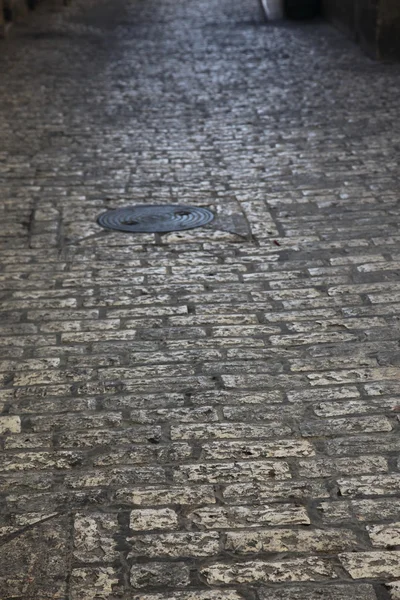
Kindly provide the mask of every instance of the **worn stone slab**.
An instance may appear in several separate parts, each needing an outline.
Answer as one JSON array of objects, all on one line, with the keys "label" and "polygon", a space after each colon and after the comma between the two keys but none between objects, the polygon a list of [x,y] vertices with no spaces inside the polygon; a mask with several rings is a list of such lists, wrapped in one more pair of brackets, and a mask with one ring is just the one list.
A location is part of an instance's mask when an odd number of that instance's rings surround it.
[{"label": "worn stone slab", "polygon": [[[400,401],[400,326],[398,149],[400,145],[400,81],[397,67],[375,66],[322,21],[263,27],[257,0],[76,0],[52,12],[44,4],[27,26],[14,29],[12,43],[1,46],[0,127],[0,259],[0,543],[0,595],[15,600],[225,600],[381,600],[398,596]],[[212,226],[162,235],[128,235],[102,230],[95,221],[103,211],[128,205],[159,203],[207,207],[216,214]]]},{"label": "worn stone slab", "polygon": [[339,557],[344,567],[353,579],[374,578],[395,578],[400,576],[400,551],[377,551],[375,552],[369,552],[341,554]]},{"label": "worn stone slab", "polygon": [[39,522],[32,528],[27,529],[21,524],[20,529],[15,537],[1,546],[0,551],[0,587],[2,596],[6,598],[23,598],[64,599],[67,589],[66,585],[67,575],[70,568],[70,554],[69,550],[71,541],[72,525],[69,517],[56,517],[47,521]]},{"label": "worn stone slab", "polygon": [[327,586],[314,585],[287,587],[286,586],[278,590],[270,588],[262,588],[259,592],[260,600],[320,600],[320,598],[327,600],[377,600],[377,597],[371,584],[350,585],[343,584],[339,585],[335,584]]},{"label": "worn stone slab", "polygon": [[203,507],[186,514],[186,518],[197,527],[208,529],[229,529],[259,527],[268,525],[271,526],[276,526],[288,524],[297,525],[307,525],[311,523],[306,508],[292,504],[287,504],[281,503],[276,505],[264,505],[253,507]]},{"label": "worn stone slab", "polygon": [[180,533],[167,533],[139,535],[127,539],[131,547],[129,557],[143,557],[156,558],[167,557],[171,558],[186,557],[205,557],[215,555],[219,553],[219,534],[214,532],[206,533],[186,532]]},{"label": "worn stone slab", "polygon": [[91,562],[113,563],[118,557],[116,534],[119,530],[117,515],[113,514],[92,513],[90,514],[77,514],[74,518],[74,557],[77,561],[85,563]]},{"label": "worn stone slab", "polygon": [[72,570],[71,583],[71,600],[110,600],[121,595],[122,590],[119,584],[119,579],[117,571],[113,567],[109,566],[108,567],[78,568]]},{"label": "worn stone slab", "polygon": [[235,591],[225,590],[210,590],[206,591],[192,591],[184,592],[176,591],[171,594],[149,594],[134,596],[132,600],[243,600],[243,596]]},{"label": "worn stone slab", "polygon": [[190,582],[190,573],[189,566],[182,562],[168,563],[164,562],[160,563],[154,562],[140,565],[133,565],[130,571],[130,582],[133,588],[139,589],[143,588],[152,587],[180,588],[188,586]]},{"label": "worn stone slab", "polygon": [[261,529],[255,532],[227,532],[226,537],[225,548],[230,551],[240,555],[264,552],[336,552],[346,549],[353,549],[362,548],[362,541],[350,530],[342,529],[306,530],[278,529],[275,531]]},{"label": "worn stone slab", "polygon": [[399,600],[400,598],[400,581],[394,581],[396,582],[389,583],[387,586],[390,596],[391,600]]},{"label": "worn stone slab", "polygon": [[278,561],[253,561],[233,564],[227,563],[217,563],[202,568],[200,572],[209,585],[258,583],[263,582],[277,583],[301,581],[313,581],[335,579],[337,576],[333,566],[329,561],[315,557],[306,557],[308,558],[289,559]]}]

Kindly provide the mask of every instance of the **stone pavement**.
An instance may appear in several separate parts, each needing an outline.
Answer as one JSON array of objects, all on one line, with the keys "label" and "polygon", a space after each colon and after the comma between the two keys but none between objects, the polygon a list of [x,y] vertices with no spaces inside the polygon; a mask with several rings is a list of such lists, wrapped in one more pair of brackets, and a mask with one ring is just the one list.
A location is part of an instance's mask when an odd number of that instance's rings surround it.
[{"label": "stone pavement", "polygon": [[[400,384],[400,236],[399,232],[400,66],[375,64],[325,23],[263,25],[256,0],[78,0],[62,12],[41,11],[0,46],[0,190],[2,202],[1,256],[2,340],[0,416],[1,443],[0,598],[4,600],[396,600],[400,599]],[[218,218],[206,228],[160,236],[115,233],[100,229],[94,219],[107,208],[158,202],[210,206]]]}]

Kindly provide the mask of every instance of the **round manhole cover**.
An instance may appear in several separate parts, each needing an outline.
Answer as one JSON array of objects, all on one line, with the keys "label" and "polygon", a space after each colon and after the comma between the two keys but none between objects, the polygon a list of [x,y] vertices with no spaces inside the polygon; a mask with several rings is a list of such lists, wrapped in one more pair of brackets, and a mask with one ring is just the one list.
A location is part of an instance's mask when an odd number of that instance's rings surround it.
[{"label": "round manhole cover", "polygon": [[214,220],[214,214],[208,209],[183,205],[139,205],[107,211],[98,217],[97,221],[102,227],[119,231],[145,233],[160,233],[191,229],[205,225]]}]

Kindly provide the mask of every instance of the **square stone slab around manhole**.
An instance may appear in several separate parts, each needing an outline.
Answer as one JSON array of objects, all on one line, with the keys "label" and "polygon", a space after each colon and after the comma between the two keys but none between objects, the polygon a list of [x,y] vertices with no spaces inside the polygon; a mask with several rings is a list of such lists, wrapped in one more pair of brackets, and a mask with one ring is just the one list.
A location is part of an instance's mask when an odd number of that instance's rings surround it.
[{"label": "square stone slab around manhole", "polygon": [[203,208],[184,205],[137,205],[119,209],[109,210],[98,217],[97,221],[99,225],[105,228],[119,231],[135,233],[163,233],[175,231],[181,231],[203,226],[209,223],[214,219],[214,215],[210,210]]}]

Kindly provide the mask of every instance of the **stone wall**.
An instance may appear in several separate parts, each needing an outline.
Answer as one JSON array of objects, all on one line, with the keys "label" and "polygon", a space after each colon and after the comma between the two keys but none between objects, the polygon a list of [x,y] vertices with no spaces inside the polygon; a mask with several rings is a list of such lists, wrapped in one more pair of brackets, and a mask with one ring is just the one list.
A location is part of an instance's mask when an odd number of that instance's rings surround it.
[{"label": "stone wall", "polygon": [[24,18],[28,12],[30,7],[27,0],[0,0],[0,38],[5,37],[6,34],[13,21]]},{"label": "stone wall", "polygon": [[323,0],[323,8],[325,16],[333,23],[356,40],[370,56],[377,59],[400,59],[400,5],[399,0]]},{"label": "stone wall", "polygon": [[[29,13],[42,3],[42,0],[0,0],[0,38],[4,38],[14,22],[23,21],[28,17]],[[68,4],[68,0],[47,0],[47,4],[51,7],[55,7],[58,5],[62,6]]]},{"label": "stone wall", "polygon": [[400,4],[399,0],[380,0],[380,13],[378,34],[379,38],[379,46],[381,57],[395,58],[400,61]]}]

